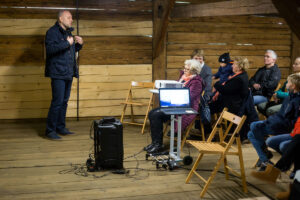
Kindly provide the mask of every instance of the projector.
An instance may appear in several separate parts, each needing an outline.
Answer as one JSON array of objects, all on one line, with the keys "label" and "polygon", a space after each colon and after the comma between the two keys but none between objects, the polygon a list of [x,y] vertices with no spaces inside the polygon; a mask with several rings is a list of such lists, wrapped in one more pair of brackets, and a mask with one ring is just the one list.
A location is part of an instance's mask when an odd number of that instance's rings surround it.
[{"label": "projector", "polygon": [[156,80],[155,82],[155,86],[157,89],[162,88],[182,88],[183,86],[183,84],[177,81],[173,80]]}]

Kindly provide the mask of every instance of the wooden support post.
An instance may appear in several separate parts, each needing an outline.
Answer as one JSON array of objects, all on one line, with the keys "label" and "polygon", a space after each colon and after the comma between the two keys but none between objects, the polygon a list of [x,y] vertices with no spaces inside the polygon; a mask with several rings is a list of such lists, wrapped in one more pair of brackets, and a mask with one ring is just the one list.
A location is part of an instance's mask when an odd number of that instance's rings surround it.
[{"label": "wooden support post", "polygon": [[164,0],[154,0],[153,3],[153,42],[152,40],[153,46],[153,59],[152,76],[153,80],[166,79],[166,70],[167,66],[166,57],[166,47],[167,29],[169,21],[170,14],[172,9],[174,5],[175,0],[166,1]]}]

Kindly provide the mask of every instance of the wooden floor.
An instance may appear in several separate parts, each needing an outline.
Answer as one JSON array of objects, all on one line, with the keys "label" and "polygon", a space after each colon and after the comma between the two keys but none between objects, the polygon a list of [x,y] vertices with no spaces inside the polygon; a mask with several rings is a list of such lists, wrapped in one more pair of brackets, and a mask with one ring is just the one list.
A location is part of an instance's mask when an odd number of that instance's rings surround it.
[{"label": "wooden floor", "polygon": [[[44,138],[45,123],[41,121],[30,122],[26,121],[12,122],[1,122],[0,127],[0,199],[116,199],[146,199],[173,199],[200,199],[199,195],[203,184],[200,180],[193,177],[190,184],[185,184],[185,179],[191,166],[187,166],[171,171],[161,169],[157,170],[153,161],[145,161],[145,153],[143,152],[134,157],[132,155],[140,152],[142,148],[151,141],[148,130],[145,135],[140,135],[140,127],[124,126],[124,148],[125,156],[124,165],[130,172],[126,175],[113,174],[109,171],[87,173],[84,167],[89,154],[92,153],[93,141],[89,137],[92,120],[83,120],[77,121],[71,120],[66,124],[77,134],[70,136],[65,136],[62,141],[52,141]],[[222,167],[209,189],[204,199],[218,199],[223,200],[244,199],[251,199],[257,197],[263,197],[274,198],[275,193],[286,189],[289,181],[285,173],[280,181],[273,185],[264,183],[256,180],[249,175],[252,166],[257,157],[251,144],[243,145],[243,150],[249,193],[243,194],[240,180],[234,177],[227,181],[222,173]],[[210,174],[206,171],[213,167],[213,161],[215,157],[205,157],[204,164],[200,165],[203,174]],[[237,161],[229,158],[229,163],[237,169]],[[196,152],[190,148],[192,157],[196,157]],[[186,146],[183,150],[183,154],[187,154],[189,150]]]}]

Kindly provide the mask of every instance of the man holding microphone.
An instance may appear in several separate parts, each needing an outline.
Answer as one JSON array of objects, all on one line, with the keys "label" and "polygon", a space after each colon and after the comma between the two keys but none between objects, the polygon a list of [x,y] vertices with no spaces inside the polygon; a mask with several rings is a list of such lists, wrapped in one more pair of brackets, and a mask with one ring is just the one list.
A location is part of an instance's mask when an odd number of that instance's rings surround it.
[{"label": "man holding microphone", "polygon": [[78,78],[78,68],[76,62],[76,51],[78,51],[82,48],[83,40],[80,36],[75,36],[73,37],[71,32],[74,30],[71,26],[73,21],[71,12],[63,10],[58,13],[58,21],[47,31],[45,40],[46,54],[46,61],[45,76],[51,78],[52,98],[48,114],[47,121],[46,131],[45,133],[47,138],[54,140],[59,140],[62,138],[57,134],[64,135],[74,134],[66,128],[65,120],[68,102],[70,95],[73,77]]}]

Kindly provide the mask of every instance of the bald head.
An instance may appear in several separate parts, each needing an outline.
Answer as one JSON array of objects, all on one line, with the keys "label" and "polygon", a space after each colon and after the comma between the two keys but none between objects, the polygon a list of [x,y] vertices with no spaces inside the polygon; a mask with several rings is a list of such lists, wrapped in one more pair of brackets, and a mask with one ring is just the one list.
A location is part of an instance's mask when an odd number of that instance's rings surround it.
[{"label": "bald head", "polygon": [[66,10],[61,10],[58,14],[58,21],[62,28],[66,30],[66,29],[71,27],[72,25],[73,20],[72,17],[72,13],[71,15],[70,11]]}]

